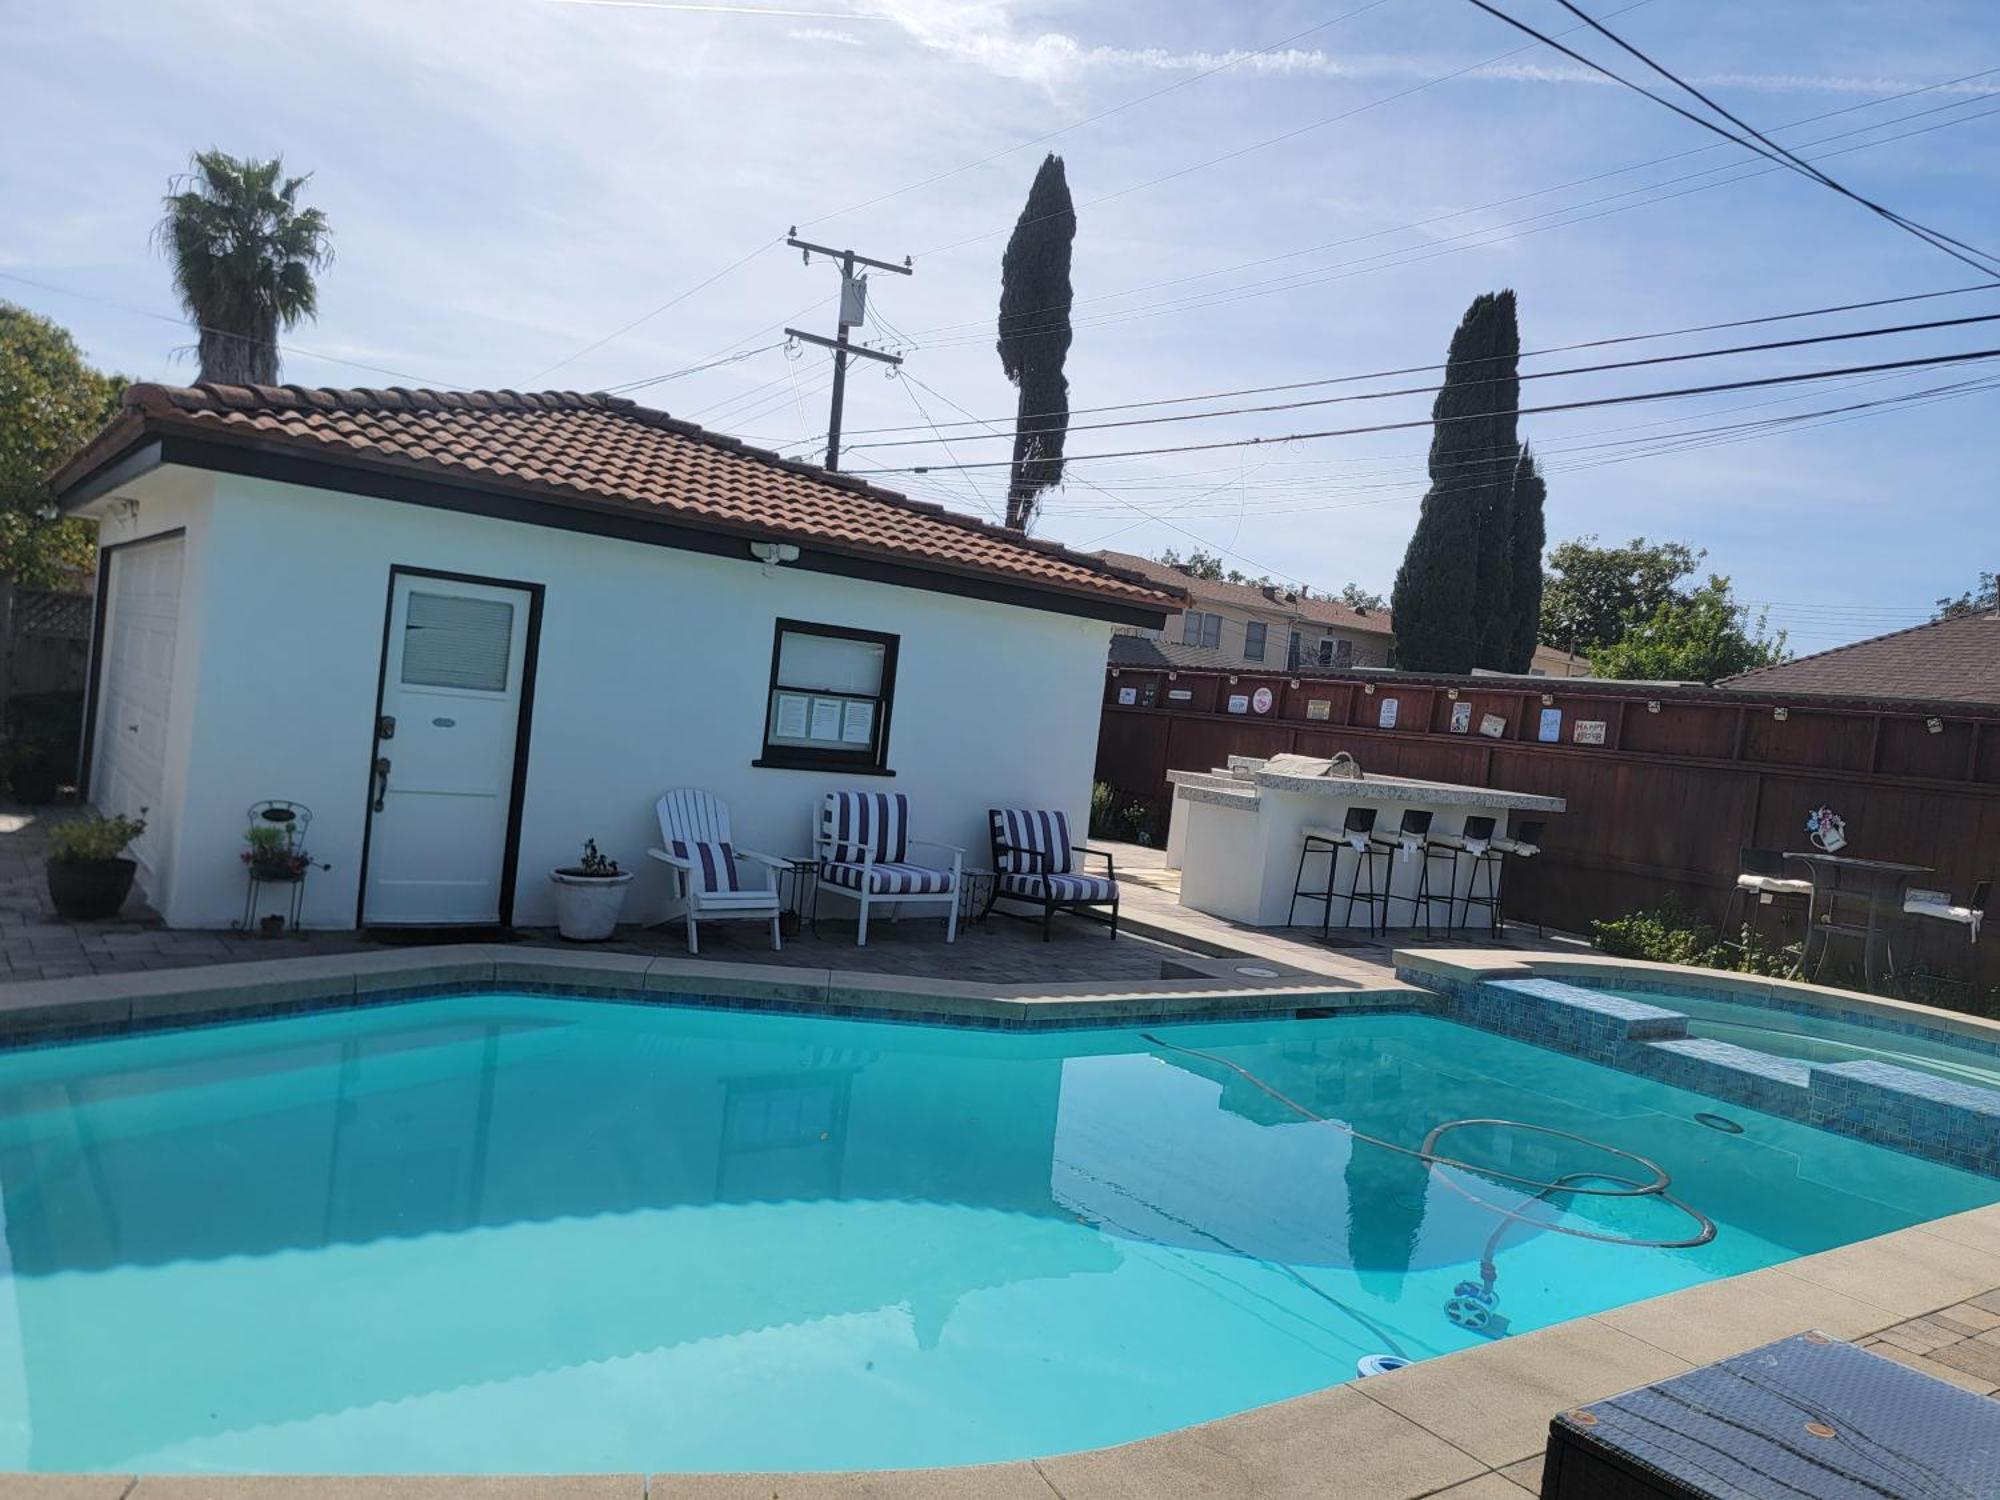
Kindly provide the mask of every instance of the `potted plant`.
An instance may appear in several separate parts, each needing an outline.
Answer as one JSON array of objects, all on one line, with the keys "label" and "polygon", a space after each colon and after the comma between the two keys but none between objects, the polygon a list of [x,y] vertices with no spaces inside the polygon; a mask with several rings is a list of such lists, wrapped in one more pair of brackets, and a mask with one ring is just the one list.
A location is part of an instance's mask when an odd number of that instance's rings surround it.
[{"label": "potted plant", "polygon": [[616,861],[600,853],[593,839],[587,840],[579,864],[550,872],[555,892],[560,937],[572,941],[602,941],[612,935],[621,912],[626,887],[634,877],[622,871]]},{"label": "potted plant", "polygon": [[49,893],[58,915],[72,922],[116,917],[130,891],[136,874],[136,862],[122,856],[126,846],[146,830],[144,820],[117,816],[81,818],[52,824],[48,833],[50,849],[46,868]]},{"label": "potted plant", "polygon": [[253,824],[245,832],[246,847],[240,855],[253,877],[260,881],[288,883],[301,880],[313,861],[306,850],[293,844],[289,830],[272,824]]}]

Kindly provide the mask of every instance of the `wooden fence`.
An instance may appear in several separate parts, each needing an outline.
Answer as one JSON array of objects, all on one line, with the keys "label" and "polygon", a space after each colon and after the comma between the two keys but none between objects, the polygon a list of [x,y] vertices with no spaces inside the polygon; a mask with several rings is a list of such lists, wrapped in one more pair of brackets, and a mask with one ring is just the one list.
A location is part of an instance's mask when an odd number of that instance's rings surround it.
[{"label": "wooden fence", "polygon": [[0,711],[17,696],[81,690],[87,676],[93,600],[90,593],[25,589],[0,581]]},{"label": "wooden fence", "polygon": [[[1936,871],[1913,882],[1967,899],[1976,881],[2000,876],[2000,707],[1845,700],[1634,684],[1357,673],[1274,674],[1121,666],[1108,671],[1098,754],[1098,779],[1127,794],[1166,800],[1168,769],[1209,769],[1236,755],[1352,753],[1365,771],[1563,796],[1570,811],[1549,821],[1541,857],[1510,868],[1509,911],[1568,931],[1673,898],[1717,920],[1738,871],[1740,848],[1805,849],[1807,813],[1825,804],[1845,818],[1850,854],[1928,865]],[[1920,962],[1958,969],[1964,962],[1964,929],[1925,923]],[[1981,984],[2000,983],[2000,930],[1990,930],[1976,957]]]}]

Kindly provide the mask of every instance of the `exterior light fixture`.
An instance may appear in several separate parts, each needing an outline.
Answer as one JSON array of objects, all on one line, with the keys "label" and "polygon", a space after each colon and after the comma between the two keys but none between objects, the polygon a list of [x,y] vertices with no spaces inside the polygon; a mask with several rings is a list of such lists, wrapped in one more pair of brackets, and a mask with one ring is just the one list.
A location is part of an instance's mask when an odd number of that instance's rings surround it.
[{"label": "exterior light fixture", "polygon": [[1773,720],[1780,722],[1784,722],[1788,720],[1789,714],[1789,708],[1781,705],[1773,708]]},{"label": "exterior light fixture", "polygon": [[1929,717],[1925,722],[1927,731],[1933,735],[1943,733],[1944,723],[1942,719],[1937,717]]},{"label": "exterior light fixture", "polygon": [[1447,690],[1447,697],[1449,700],[1456,701],[1460,695],[1459,689],[1454,687]]},{"label": "exterior light fixture", "polygon": [[1300,679],[1294,678],[1289,680],[1289,687],[1295,691],[1301,687]]},{"label": "exterior light fixture", "polygon": [[749,545],[752,555],[767,567],[797,561],[801,550],[795,545],[786,543],[756,542]]},{"label": "exterior light fixture", "polygon": [[1371,682],[1364,685],[1364,691],[1366,695],[1374,695],[1376,691],[1376,685]]},{"label": "exterior light fixture", "polygon": [[1166,674],[1168,682],[1177,680],[1177,672],[1170,671]]},{"label": "exterior light fixture", "polygon": [[1651,714],[1657,714],[1661,712],[1662,705],[1659,700],[1649,700],[1646,705],[1646,711]]},{"label": "exterior light fixture", "polygon": [[1229,685],[1237,685],[1239,680],[1238,676],[1232,673],[1228,678]]},{"label": "exterior light fixture", "polygon": [[1120,678],[1121,674],[1120,669],[1113,668],[1110,673],[1110,676],[1114,679]]},{"label": "exterior light fixture", "polygon": [[1555,701],[1553,695],[1546,693],[1541,695],[1541,704],[1544,706],[1553,706]]}]

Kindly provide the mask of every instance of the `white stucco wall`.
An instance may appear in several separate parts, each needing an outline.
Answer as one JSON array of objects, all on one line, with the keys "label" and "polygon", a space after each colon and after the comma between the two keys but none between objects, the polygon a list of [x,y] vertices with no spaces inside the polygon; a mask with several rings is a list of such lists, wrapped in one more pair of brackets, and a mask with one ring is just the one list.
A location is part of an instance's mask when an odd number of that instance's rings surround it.
[{"label": "white stucco wall", "polygon": [[[714,557],[252,479],[218,475],[190,536],[173,715],[188,731],[182,768],[170,774],[171,869],[150,891],[173,927],[224,927],[239,916],[245,882],[239,858],[246,807],[256,798],[287,797],[313,808],[312,853],[335,867],[310,879],[305,924],[350,927],[355,915],[386,593],[392,564],[543,584],[546,588],[515,911],[523,925],[553,921],[546,870],[573,860],[586,836],[637,873],[627,918],[665,911],[666,870],[643,856],[656,839],[651,804],[669,786],[702,785],[731,803],[738,843],[780,854],[806,853],[819,794],[842,785],[904,792],[911,798],[913,834],[966,845],[973,863],[987,862],[984,809],[996,805],[1060,806],[1085,826],[1110,625],[1065,615]],[[900,647],[886,779],[758,768],[775,619],[783,617],[897,633]],[[138,523],[154,530],[149,498]]]}]

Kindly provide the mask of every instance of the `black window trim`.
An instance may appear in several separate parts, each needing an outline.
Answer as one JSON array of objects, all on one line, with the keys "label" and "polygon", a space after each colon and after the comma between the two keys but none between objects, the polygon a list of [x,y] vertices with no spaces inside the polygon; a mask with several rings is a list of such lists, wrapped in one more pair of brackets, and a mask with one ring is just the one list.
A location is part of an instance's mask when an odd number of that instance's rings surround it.
[{"label": "black window trim", "polygon": [[[887,766],[900,639],[896,634],[782,617],[775,619],[771,663],[765,696],[765,716],[761,753],[751,764],[758,768],[840,772],[852,775],[893,777],[896,773]],[[878,644],[884,649],[875,738],[868,751],[818,750],[771,744],[775,697],[780,687],[778,677],[783,639],[788,632]]]},{"label": "black window trim", "polygon": [[[1246,624],[1244,654],[1247,661],[1265,661],[1268,646],[1268,626],[1266,622],[1253,620]],[[1250,646],[1253,631],[1256,632],[1256,651],[1252,653]]]}]

